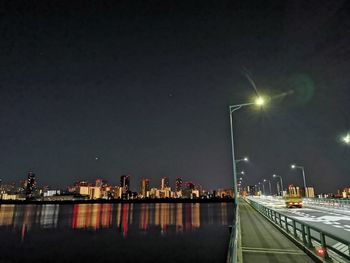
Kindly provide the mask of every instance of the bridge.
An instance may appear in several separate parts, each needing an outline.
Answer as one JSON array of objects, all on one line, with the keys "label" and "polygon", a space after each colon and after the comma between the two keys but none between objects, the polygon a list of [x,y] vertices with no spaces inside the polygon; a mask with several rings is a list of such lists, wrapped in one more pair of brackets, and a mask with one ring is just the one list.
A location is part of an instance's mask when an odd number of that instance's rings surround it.
[{"label": "bridge", "polygon": [[247,198],[240,198],[239,204],[236,210],[235,221],[235,228],[232,229],[230,243],[227,260],[228,263],[245,262],[335,262],[343,263],[350,262],[350,256],[349,252],[350,242],[350,201],[311,199],[304,199],[304,208],[287,209],[282,198],[268,196],[254,197],[252,196]]}]

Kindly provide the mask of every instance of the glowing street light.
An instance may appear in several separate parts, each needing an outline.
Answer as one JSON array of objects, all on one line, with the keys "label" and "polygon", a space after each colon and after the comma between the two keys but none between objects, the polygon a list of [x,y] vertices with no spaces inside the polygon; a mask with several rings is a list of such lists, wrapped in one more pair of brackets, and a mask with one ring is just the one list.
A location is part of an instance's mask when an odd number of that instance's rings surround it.
[{"label": "glowing street light", "polygon": [[283,181],[281,176],[274,174],[273,173],[273,178],[279,178],[280,180],[281,192],[281,196],[283,196]]},{"label": "glowing street light", "polygon": [[243,157],[245,158],[237,159],[235,161],[236,163],[243,162],[249,162],[249,158],[247,157]]},{"label": "glowing street light", "polygon": [[342,136],[342,140],[345,144],[350,145],[350,133],[347,133],[347,135],[343,137]]},{"label": "glowing street light", "polygon": [[258,106],[263,106],[265,103],[265,99],[262,97],[257,97],[255,101],[255,104]]},{"label": "glowing street light", "polygon": [[237,177],[236,164],[235,155],[234,144],[233,125],[233,120],[232,116],[234,111],[235,112],[243,107],[255,105],[262,107],[265,103],[265,100],[261,97],[260,96],[255,99],[255,102],[233,105],[229,106],[230,122],[231,141],[232,161],[233,170],[234,184],[234,192],[235,194],[234,203],[236,207],[238,203],[238,198],[237,198],[239,195],[237,189]]},{"label": "glowing street light", "polygon": [[271,185],[271,181],[266,179],[264,179],[263,182],[268,182],[269,184],[269,192],[271,196],[272,194]]},{"label": "glowing street light", "polygon": [[304,182],[305,196],[308,197],[308,193],[306,183],[305,175],[305,171],[303,166],[299,166],[295,164],[292,164],[291,167],[293,169],[298,169],[302,170],[303,182]]},{"label": "glowing street light", "polygon": [[261,191],[260,185],[262,185],[262,194],[265,195],[265,192],[264,183],[258,182],[258,184]]}]

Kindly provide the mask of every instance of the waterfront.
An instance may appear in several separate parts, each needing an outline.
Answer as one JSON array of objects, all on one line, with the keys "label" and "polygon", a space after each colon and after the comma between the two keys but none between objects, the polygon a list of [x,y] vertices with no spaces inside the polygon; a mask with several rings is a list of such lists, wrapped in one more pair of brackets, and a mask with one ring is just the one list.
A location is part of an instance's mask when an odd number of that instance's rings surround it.
[{"label": "waterfront", "polygon": [[1,261],[10,262],[44,262],[80,262],[84,261],[107,262],[159,262],[163,260],[170,262],[224,262],[226,255],[229,237],[228,225],[232,224],[233,218],[233,205],[229,203],[162,203],[152,204],[147,203],[143,204],[85,204],[63,205],[56,204],[50,205],[0,205],[0,236],[1,240],[0,255]]}]

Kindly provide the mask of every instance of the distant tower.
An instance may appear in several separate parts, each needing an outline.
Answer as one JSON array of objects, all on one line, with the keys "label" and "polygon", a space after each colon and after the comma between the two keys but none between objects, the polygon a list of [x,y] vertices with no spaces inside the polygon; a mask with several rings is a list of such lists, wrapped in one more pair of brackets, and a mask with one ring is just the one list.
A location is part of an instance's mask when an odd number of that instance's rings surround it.
[{"label": "distant tower", "polygon": [[150,179],[144,178],[141,179],[140,188],[140,193],[142,196],[143,197],[147,197],[147,193],[150,189],[149,180]]},{"label": "distant tower", "polygon": [[181,191],[182,190],[182,186],[183,182],[181,178],[177,178],[175,182],[175,188],[176,192]]},{"label": "distant tower", "polygon": [[35,188],[36,183],[35,178],[35,174],[31,171],[29,171],[27,175],[27,179],[26,190],[26,197],[27,199],[31,199],[33,196]]},{"label": "distant tower", "polygon": [[162,179],[161,177],[161,190],[165,190],[164,189],[169,187],[169,179],[167,177],[163,177]]},{"label": "distant tower", "polygon": [[128,193],[130,189],[130,176],[128,175],[122,175],[120,179],[120,186],[122,189],[122,197],[125,198],[128,196]]}]

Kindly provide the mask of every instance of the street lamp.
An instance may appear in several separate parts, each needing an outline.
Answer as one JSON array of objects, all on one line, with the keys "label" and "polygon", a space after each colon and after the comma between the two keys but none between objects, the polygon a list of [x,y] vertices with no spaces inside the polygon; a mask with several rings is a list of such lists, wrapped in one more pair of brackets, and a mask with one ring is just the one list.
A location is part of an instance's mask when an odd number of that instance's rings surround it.
[{"label": "street lamp", "polygon": [[247,157],[243,157],[245,158],[237,159],[235,160],[236,164],[240,162],[249,162],[249,158]]},{"label": "street lamp", "polygon": [[308,197],[308,195],[305,176],[305,171],[303,166],[299,166],[295,164],[292,164],[291,167],[293,169],[301,169],[302,171],[303,180],[304,184],[305,196]]},{"label": "street lamp", "polygon": [[280,180],[281,192],[281,196],[283,196],[283,181],[281,176],[274,174],[273,173],[273,178],[279,178]]},{"label": "street lamp", "polygon": [[271,181],[266,179],[264,179],[263,182],[268,182],[269,184],[269,192],[271,196],[272,194],[271,185]]},{"label": "street lamp", "polygon": [[342,140],[345,144],[350,145],[350,133],[347,133],[347,135],[343,137],[342,136]]},{"label": "street lamp", "polygon": [[264,105],[265,101],[262,97],[257,97],[255,101],[255,102],[241,104],[233,105],[229,105],[230,123],[231,141],[232,161],[233,170],[234,184],[234,192],[235,194],[234,203],[236,207],[238,204],[238,195],[239,195],[237,191],[237,180],[236,163],[234,149],[234,144],[233,125],[233,121],[232,114],[243,107],[255,105],[260,106],[260,107]]},{"label": "street lamp", "polygon": [[[262,185],[262,194],[265,195],[265,192],[264,183],[258,182],[258,185]],[[261,189],[260,188],[260,190],[261,190]]]}]

